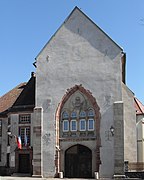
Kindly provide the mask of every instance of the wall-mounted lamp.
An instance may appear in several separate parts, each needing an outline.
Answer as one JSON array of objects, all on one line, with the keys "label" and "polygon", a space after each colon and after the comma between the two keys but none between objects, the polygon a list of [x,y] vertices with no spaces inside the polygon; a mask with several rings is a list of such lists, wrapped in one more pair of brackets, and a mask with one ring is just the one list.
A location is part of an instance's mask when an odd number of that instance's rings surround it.
[{"label": "wall-mounted lamp", "polygon": [[12,133],[8,131],[7,134],[7,135],[12,136]]},{"label": "wall-mounted lamp", "polygon": [[8,130],[7,134],[10,138],[15,137],[17,136],[13,134],[9,131]]},{"label": "wall-mounted lamp", "polygon": [[112,126],[110,127],[110,131],[112,135],[113,137],[114,135],[114,127]]}]

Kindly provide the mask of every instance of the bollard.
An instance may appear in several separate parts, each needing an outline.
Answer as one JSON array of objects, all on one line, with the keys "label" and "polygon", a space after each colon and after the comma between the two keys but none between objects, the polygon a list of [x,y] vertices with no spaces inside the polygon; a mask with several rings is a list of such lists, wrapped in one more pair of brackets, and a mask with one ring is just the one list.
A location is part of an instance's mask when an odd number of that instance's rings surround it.
[{"label": "bollard", "polygon": [[95,174],[95,179],[98,180],[99,178],[99,173],[97,172],[93,173]]},{"label": "bollard", "polygon": [[59,172],[59,178],[61,178],[62,180],[63,176],[63,172]]}]

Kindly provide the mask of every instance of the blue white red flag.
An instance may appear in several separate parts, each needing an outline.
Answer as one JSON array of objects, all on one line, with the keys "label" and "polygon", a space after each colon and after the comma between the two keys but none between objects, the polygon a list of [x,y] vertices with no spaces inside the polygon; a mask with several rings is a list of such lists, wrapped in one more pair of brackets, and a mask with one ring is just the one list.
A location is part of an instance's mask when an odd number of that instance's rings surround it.
[{"label": "blue white red flag", "polygon": [[22,144],[21,137],[19,135],[17,138],[17,143],[18,149],[22,149]]}]

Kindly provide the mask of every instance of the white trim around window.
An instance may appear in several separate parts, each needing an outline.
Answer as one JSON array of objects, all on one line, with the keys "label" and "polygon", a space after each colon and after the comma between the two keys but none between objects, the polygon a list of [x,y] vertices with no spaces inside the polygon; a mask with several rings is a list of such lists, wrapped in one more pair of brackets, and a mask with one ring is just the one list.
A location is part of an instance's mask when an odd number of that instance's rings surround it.
[{"label": "white trim around window", "polygon": [[88,119],[88,131],[94,131],[94,119]]},{"label": "white trim around window", "polygon": [[79,122],[79,130],[82,131],[86,131],[86,120],[85,119],[81,119]]},{"label": "white trim around window", "polygon": [[63,120],[63,132],[68,132],[69,130],[69,121],[67,120]]},{"label": "white trim around window", "polygon": [[77,121],[75,120],[71,120],[71,125],[70,123],[71,126],[70,127],[71,131],[77,131]]}]

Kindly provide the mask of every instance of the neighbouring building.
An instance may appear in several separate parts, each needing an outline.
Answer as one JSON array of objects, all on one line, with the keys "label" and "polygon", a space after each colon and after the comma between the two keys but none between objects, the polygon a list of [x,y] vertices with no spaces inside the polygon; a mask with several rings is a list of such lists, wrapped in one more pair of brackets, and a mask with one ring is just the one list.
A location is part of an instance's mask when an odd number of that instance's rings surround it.
[{"label": "neighbouring building", "polygon": [[[5,175],[5,174],[9,174],[14,172],[27,173],[31,173],[32,175],[32,170],[33,148],[33,124],[35,101],[35,77],[33,72],[31,77],[28,83],[22,83],[1,97],[0,98],[0,153],[0,174]],[[22,149],[18,149],[16,139],[20,134],[21,138],[23,148]],[[26,134],[27,138],[27,145],[24,145],[24,140]]]},{"label": "neighbouring building", "polygon": [[[138,137],[142,139],[137,139],[137,128],[139,122],[140,126],[138,130],[143,128],[143,117],[144,107],[141,111],[139,116],[137,103],[140,102],[134,97],[134,93],[126,86],[125,77],[125,73],[126,55],[121,47],[118,45],[86,15],[76,6],[68,17],[36,57],[34,64],[36,71],[31,77],[28,83],[23,83],[18,86],[0,98],[0,160],[1,172],[14,173],[12,172],[30,173],[34,176],[51,177],[89,178],[94,177],[98,174],[102,178],[111,178],[115,175],[124,175],[124,162],[135,163],[138,161],[143,161],[143,152],[142,154],[143,141],[140,134]],[[15,139],[20,135],[22,142],[22,149],[18,149]]]},{"label": "neighbouring building", "polygon": [[144,105],[136,98],[135,97],[135,102],[136,114],[136,118],[137,134],[137,152],[138,150],[137,157],[137,161],[140,163],[144,162]]}]

